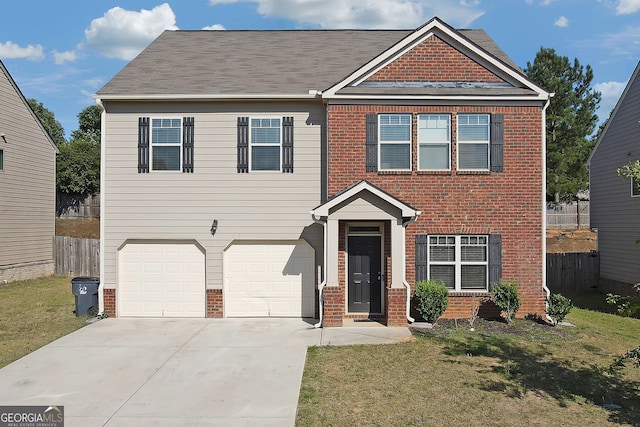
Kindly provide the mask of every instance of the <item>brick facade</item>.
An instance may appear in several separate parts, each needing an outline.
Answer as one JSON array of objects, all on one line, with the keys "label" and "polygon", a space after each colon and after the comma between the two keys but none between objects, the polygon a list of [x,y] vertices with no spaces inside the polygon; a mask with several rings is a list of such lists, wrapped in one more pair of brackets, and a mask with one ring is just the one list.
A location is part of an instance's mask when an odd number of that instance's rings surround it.
[{"label": "brick facade", "polygon": [[206,289],[206,318],[223,318],[223,294],[222,289]]},{"label": "brick facade", "polygon": [[420,44],[367,79],[368,82],[390,81],[395,82],[491,82],[498,83],[504,81],[487,69],[452,47],[435,35],[426,39]]},{"label": "brick facade", "polygon": [[116,306],[116,289],[106,288],[103,290],[103,294],[104,304],[103,311],[107,313],[109,317],[117,317]]},{"label": "brick facade", "polygon": [[27,280],[52,275],[54,274],[55,266],[53,261],[46,261],[42,262],[36,262],[12,265],[0,267],[0,283],[4,283],[22,280]]},{"label": "brick facade", "polygon": [[[502,278],[518,283],[522,303],[519,316],[544,312],[542,233],[543,207],[542,190],[543,186],[542,107],[532,106],[438,106],[424,105],[328,105],[328,159],[329,196],[360,180],[364,179],[422,212],[417,221],[406,228],[406,278],[413,284],[415,277],[415,234],[502,234]],[[504,172],[458,172],[456,161],[456,116],[461,113],[499,113],[504,115]],[[365,172],[365,153],[366,113],[410,113],[413,118],[412,172]],[[451,116],[451,171],[441,172],[417,171],[417,116],[421,113],[447,114]],[[446,317],[469,317],[462,312],[470,312],[471,297],[462,295],[452,298],[453,303]]]}]

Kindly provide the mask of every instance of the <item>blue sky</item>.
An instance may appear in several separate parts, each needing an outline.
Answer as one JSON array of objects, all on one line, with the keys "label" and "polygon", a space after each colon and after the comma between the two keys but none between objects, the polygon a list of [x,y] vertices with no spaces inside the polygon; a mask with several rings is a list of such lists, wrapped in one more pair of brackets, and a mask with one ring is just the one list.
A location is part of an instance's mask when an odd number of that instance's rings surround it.
[{"label": "blue sky", "polygon": [[94,102],[93,95],[131,59],[165,29],[200,29],[223,30],[369,28],[414,29],[436,15],[455,28],[483,28],[521,68],[533,61],[540,47],[553,48],[559,54],[592,66],[594,73],[594,88],[604,95],[597,114],[604,120],[614,106],[640,58],[640,0],[186,0],[163,2],[159,0],[65,0],[57,1],[24,0],[3,2],[0,30],[0,58],[27,98],[36,98],[55,114],[68,135],[77,128],[77,113]]}]

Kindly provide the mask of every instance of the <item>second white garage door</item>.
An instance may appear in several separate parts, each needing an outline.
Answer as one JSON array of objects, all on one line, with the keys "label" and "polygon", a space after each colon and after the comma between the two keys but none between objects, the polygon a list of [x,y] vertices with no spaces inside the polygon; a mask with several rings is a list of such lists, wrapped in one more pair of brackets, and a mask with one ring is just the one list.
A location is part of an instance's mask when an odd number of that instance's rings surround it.
[{"label": "second white garage door", "polygon": [[199,247],[192,243],[128,243],[119,252],[119,284],[117,294],[119,316],[146,317],[205,317],[205,255]]},{"label": "second white garage door", "polygon": [[225,303],[224,309],[226,317],[315,317],[315,276],[314,272],[315,258],[315,251],[305,240],[280,242],[235,242],[228,247],[224,254],[224,288],[223,292]]}]

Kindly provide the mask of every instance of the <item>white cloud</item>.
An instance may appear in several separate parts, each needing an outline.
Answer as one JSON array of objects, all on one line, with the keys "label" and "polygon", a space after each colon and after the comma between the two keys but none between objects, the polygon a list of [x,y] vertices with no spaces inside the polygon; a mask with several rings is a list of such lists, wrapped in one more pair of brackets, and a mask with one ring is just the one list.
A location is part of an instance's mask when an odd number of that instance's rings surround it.
[{"label": "white cloud", "polygon": [[636,12],[640,10],[640,0],[620,0],[616,8],[616,12],[619,14],[631,14]]},{"label": "white cloud", "polygon": [[569,21],[566,17],[562,16],[561,16],[554,22],[554,26],[564,28],[569,26]]},{"label": "white cloud", "polygon": [[593,88],[597,91],[601,93],[601,101],[599,105],[598,112],[599,119],[603,120],[607,119],[610,113],[615,106],[619,99],[627,84],[627,82],[621,82],[612,81],[593,84]]},{"label": "white cloud", "polygon": [[637,53],[640,48],[640,26],[635,27],[627,27],[616,33],[611,33],[603,35],[593,42],[594,43],[608,50],[610,56],[614,55],[625,56],[637,59]]},{"label": "white cloud", "polygon": [[143,9],[139,12],[126,10],[119,7],[115,7],[107,11],[104,16],[93,20],[89,28],[85,30],[85,41],[78,47],[93,49],[108,57],[129,60],[133,58],[153,40],[165,30],[177,30],[175,15],[168,3],[164,3],[150,10]]},{"label": "white cloud", "polygon": [[415,28],[433,17],[437,16],[452,26],[461,27],[466,27],[485,13],[478,8],[479,0],[441,0],[437,2],[428,2],[424,0],[369,0],[365,2],[358,0],[318,0],[314,1],[304,0],[209,0],[210,5],[237,3],[257,3],[257,12],[266,17],[284,18],[295,21],[302,25],[307,25],[330,29],[339,28],[363,28],[378,29]]},{"label": "white cloud", "polygon": [[43,47],[40,45],[29,45],[25,47],[22,47],[10,41],[5,42],[7,43],[0,43],[0,58],[6,59],[10,59],[25,58],[31,60],[41,60],[45,58]]},{"label": "white cloud", "polygon": [[207,26],[202,28],[202,30],[226,30],[226,28],[221,24],[215,24],[213,25]]},{"label": "white cloud", "polygon": [[54,49],[53,53],[55,61],[56,64],[60,65],[65,63],[66,62],[72,62],[76,60],[77,58],[76,53],[72,51],[59,52],[55,50]]},{"label": "white cloud", "polygon": [[525,0],[525,4],[526,3],[529,5],[533,5],[537,4],[541,6],[547,6],[557,1],[558,0]]}]

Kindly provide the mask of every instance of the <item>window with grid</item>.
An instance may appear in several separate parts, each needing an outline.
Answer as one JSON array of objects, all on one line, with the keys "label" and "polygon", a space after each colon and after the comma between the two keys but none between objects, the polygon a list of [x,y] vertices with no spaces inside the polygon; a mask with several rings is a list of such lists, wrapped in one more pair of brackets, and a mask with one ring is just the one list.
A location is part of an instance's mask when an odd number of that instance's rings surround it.
[{"label": "window with grid", "polygon": [[159,118],[155,118],[151,120],[151,148],[152,170],[157,171],[181,171],[181,137],[182,123],[181,119]]},{"label": "window with grid", "polygon": [[631,187],[632,185],[631,193],[632,197],[640,197],[640,180],[633,178],[631,180]]},{"label": "window with grid", "polygon": [[281,118],[252,118],[250,122],[251,168],[252,171],[280,171],[281,145]]},{"label": "window with grid", "polygon": [[450,129],[450,116],[446,115],[420,115],[418,118],[418,161],[420,170],[450,170],[450,142],[451,138]]},{"label": "window with grid", "polygon": [[444,283],[447,288],[457,291],[482,291],[487,290],[488,278],[488,236],[484,235],[431,235],[428,239],[428,277],[433,280]]},{"label": "window with grid", "polygon": [[407,114],[381,114],[379,117],[379,170],[411,170],[411,115]]},{"label": "window with grid", "polygon": [[487,114],[462,114],[457,116],[457,136],[458,170],[477,170],[484,171],[489,170],[490,124],[490,116]]}]

